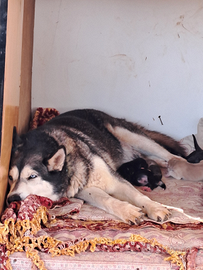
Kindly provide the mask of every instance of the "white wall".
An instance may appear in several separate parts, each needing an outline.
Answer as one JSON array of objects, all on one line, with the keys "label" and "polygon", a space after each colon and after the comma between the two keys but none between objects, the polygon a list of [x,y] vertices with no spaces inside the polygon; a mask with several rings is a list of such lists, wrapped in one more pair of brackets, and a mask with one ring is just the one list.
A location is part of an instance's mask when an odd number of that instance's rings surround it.
[{"label": "white wall", "polygon": [[[32,107],[34,109],[39,106],[56,108],[61,112],[77,108],[94,108],[103,110],[115,116],[122,117],[135,121],[149,128],[163,132],[178,139],[195,132],[199,118],[203,116],[203,0],[77,0],[36,0],[36,9],[34,43],[34,49]],[[159,117],[160,115],[163,122],[162,126]]]}]

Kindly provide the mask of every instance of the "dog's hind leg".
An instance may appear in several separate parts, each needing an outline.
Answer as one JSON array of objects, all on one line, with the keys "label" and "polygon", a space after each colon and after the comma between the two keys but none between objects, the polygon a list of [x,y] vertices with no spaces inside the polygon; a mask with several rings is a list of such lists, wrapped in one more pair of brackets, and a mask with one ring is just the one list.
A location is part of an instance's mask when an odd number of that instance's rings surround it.
[{"label": "dog's hind leg", "polygon": [[183,159],[180,157],[176,156],[172,154],[163,147],[157,143],[146,136],[135,133],[125,128],[118,126],[113,127],[112,125],[108,124],[107,123],[106,127],[120,142],[124,151],[124,160],[125,158],[125,149],[128,149],[126,152],[128,151],[127,155],[129,156],[129,151],[129,147],[131,147],[131,151],[133,156],[133,152],[138,152],[151,159],[161,166],[163,167],[167,167],[167,162],[171,159],[175,157],[178,159]]},{"label": "dog's hind leg", "polygon": [[143,214],[142,209],[139,208],[125,201],[121,201],[111,196],[101,189],[97,187],[88,187],[79,192],[76,196],[76,197],[81,199],[92,205],[102,209],[118,217],[123,221],[127,223],[134,223],[139,224],[142,219]]}]

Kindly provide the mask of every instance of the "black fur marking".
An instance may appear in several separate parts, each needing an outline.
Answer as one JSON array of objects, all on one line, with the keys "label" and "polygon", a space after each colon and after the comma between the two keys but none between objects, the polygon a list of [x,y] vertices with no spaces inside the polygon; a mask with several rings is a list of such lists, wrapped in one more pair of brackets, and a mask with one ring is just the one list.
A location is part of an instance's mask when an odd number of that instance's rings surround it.
[{"label": "black fur marking", "polygon": [[192,134],[194,142],[195,150],[196,151],[193,151],[190,155],[189,154],[186,158],[188,162],[193,163],[199,163],[202,159],[203,161],[203,151],[199,146],[197,142],[196,138],[194,134]]}]

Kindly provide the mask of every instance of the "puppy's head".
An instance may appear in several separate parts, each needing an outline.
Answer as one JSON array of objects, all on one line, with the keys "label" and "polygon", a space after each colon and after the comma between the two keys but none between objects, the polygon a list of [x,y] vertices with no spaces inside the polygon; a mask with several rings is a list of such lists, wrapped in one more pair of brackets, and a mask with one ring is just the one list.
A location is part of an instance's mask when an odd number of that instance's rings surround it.
[{"label": "puppy's head", "polygon": [[10,191],[7,197],[7,203],[9,204],[13,201],[23,200],[30,194],[35,194],[41,196],[47,197],[53,200],[59,199],[63,194],[63,179],[65,176],[66,166],[66,154],[64,148],[59,146],[54,139],[45,133],[34,130],[27,135],[20,138],[17,134],[14,128],[13,139],[13,144],[11,156],[9,175],[9,179]]}]

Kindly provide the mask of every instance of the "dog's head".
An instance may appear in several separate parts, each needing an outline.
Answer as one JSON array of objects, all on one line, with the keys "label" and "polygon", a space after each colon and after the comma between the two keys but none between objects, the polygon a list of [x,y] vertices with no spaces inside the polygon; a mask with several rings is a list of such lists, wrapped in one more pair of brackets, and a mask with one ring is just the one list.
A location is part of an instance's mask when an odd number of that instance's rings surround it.
[{"label": "dog's head", "polygon": [[9,176],[10,191],[7,197],[7,203],[9,204],[13,201],[23,200],[30,194],[34,194],[47,197],[53,200],[57,200],[62,196],[64,179],[66,172],[66,155],[65,148],[58,145],[58,144],[51,136],[40,130],[34,130],[21,137],[18,136],[14,127],[13,138],[13,142],[10,165]]}]

